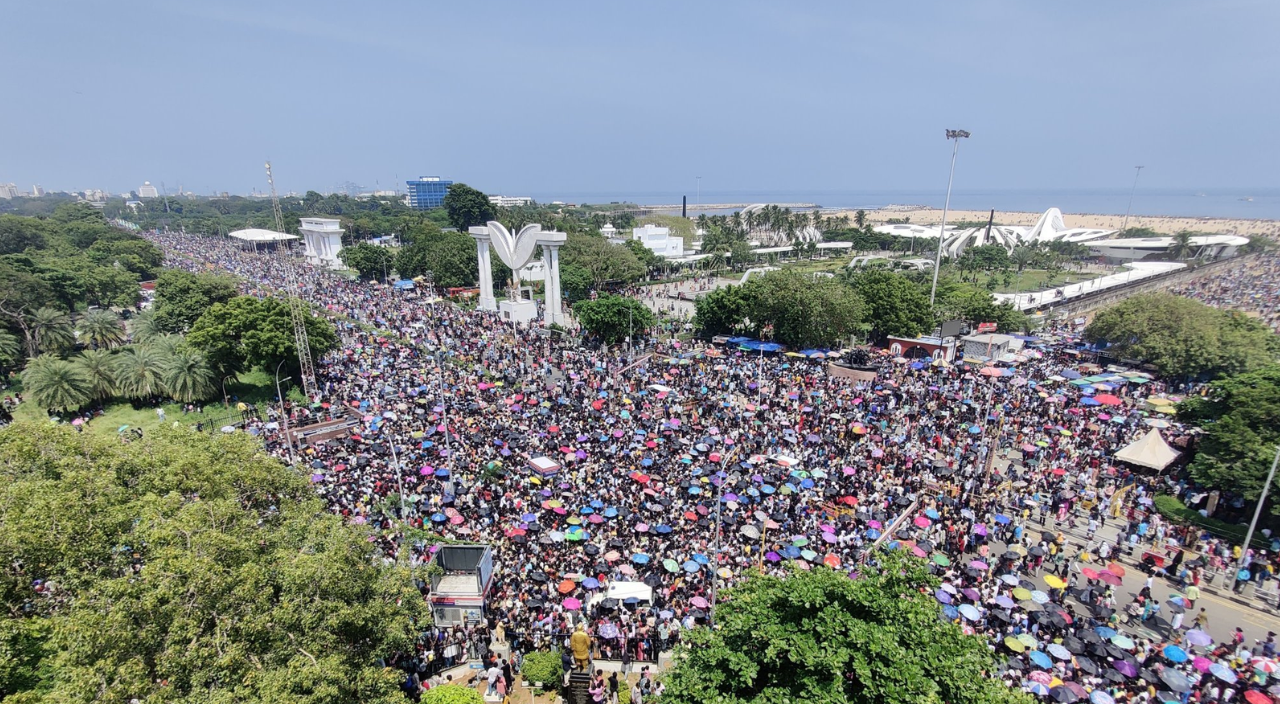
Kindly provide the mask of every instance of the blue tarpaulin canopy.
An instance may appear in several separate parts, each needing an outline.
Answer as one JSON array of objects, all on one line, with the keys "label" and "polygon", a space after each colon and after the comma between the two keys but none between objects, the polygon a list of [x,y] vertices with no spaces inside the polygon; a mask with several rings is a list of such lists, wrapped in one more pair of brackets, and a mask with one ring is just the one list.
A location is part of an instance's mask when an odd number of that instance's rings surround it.
[{"label": "blue tarpaulin canopy", "polygon": [[399,280],[394,283],[393,287],[397,289],[414,289],[415,285],[414,281],[410,280]]}]

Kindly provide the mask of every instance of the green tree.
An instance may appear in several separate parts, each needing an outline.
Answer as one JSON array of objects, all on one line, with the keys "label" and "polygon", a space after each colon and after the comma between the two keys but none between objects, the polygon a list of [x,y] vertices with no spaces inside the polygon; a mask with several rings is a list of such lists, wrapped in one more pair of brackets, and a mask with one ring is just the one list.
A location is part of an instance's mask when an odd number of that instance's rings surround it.
[{"label": "green tree", "polygon": [[560,254],[564,265],[575,265],[587,271],[591,275],[594,287],[598,289],[615,284],[627,285],[645,277],[645,266],[627,246],[611,244],[604,237],[581,234],[570,234]]},{"label": "green tree", "polygon": [[129,345],[116,354],[113,360],[114,381],[119,393],[124,397],[140,400],[150,399],[164,392],[164,369],[171,357],[155,345]]},{"label": "green tree", "polygon": [[77,327],[81,340],[88,343],[93,349],[102,348],[112,349],[124,343],[125,336],[124,328],[118,315],[108,310],[90,310],[82,315]]},{"label": "green tree", "polygon": [[851,274],[850,281],[855,292],[861,297],[865,307],[865,316],[871,325],[873,338],[880,340],[890,335],[901,337],[914,338],[932,329],[934,321],[928,297],[919,285],[898,274],[878,269],[871,269]]},{"label": "green tree", "polygon": [[765,324],[773,326],[773,339],[795,349],[829,347],[850,336],[864,316],[862,299],[845,284],[831,278],[814,278],[791,270],[778,270],[755,277],[741,286],[741,295],[755,334],[760,334]]},{"label": "green tree", "polygon": [[1107,345],[1114,355],[1151,362],[1164,374],[1172,377],[1211,376],[1255,370],[1272,363],[1280,352],[1280,338],[1262,323],[1235,311],[1214,309],[1196,300],[1163,293],[1147,293],[1128,298],[1099,312],[1085,330],[1086,340]]},{"label": "green tree", "polygon": [[21,344],[14,334],[6,330],[0,329],[0,367],[9,366],[18,360],[22,355],[22,351]]},{"label": "green tree", "polygon": [[696,297],[694,302],[695,308],[694,326],[703,334],[735,334],[742,329],[750,310],[747,296],[741,285],[728,285]]},{"label": "green tree", "polygon": [[1161,234],[1148,227],[1129,227],[1120,232],[1116,237],[1125,239],[1130,238],[1140,238],[1159,237]]},{"label": "green tree", "polygon": [[70,317],[65,313],[50,307],[44,307],[36,310],[32,315],[30,323],[33,332],[36,348],[39,352],[59,354],[68,350],[75,345],[75,336]]},{"label": "green tree", "polygon": [[860,229],[866,227],[867,215],[866,211],[859,209],[854,214],[854,221],[856,226]]},{"label": "green tree", "polygon": [[105,349],[92,349],[83,351],[71,360],[87,380],[87,390],[91,399],[97,401],[103,401],[111,398],[117,394],[116,379],[116,360],[112,353]]},{"label": "green tree", "polygon": [[182,333],[187,331],[205,311],[216,304],[229,301],[240,294],[237,282],[230,277],[204,273],[198,274],[180,270],[168,270],[161,274],[156,283],[154,313],[152,323],[160,333]]},{"label": "green tree", "polygon": [[608,344],[622,342],[625,338],[643,335],[646,330],[655,324],[655,320],[649,308],[633,298],[605,294],[596,300],[578,302],[573,307],[574,313],[583,330]]},{"label": "green tree", "polygon": [[413,652],[421,618],[430,616],[409,569],[380,562],[365,533],[328,512],[303,478],[264,454],[252,437],[162,428],[128,444],[67,428],[21,424],[0,431],[0,506],[6,509],[0,528],[0,594],[8,611],[0,620],[0,698],[22,702],[370,703],[403,701],[398,673],[377,665],[398,652]]},{"label": "green tree", "polygon": [[594,284],[593,279],[589,271],[577,265],[561,262],[560,275],[561,288],[570,304],[578,302],[589,298]]},{"label": "green tree", "polygon": [[[473,287],[478,284],[478,267],[476,243],[470,236],[460,232],[443,232],[436,230],[417,240],[409,247],[401,249],[396,259],[396,268],[401,277],[408,278],[430,275],[433,284],[440,288]],[[491,251],[491,262],[496,276],[498,268],[506,268]]]},{"label": "green tree", "polygon": [[562,667],[560,653],[553,651],[537,651],[526,654],[521,670],[521,675],[526,681],[535,686],[540,682],[543,692],[558,691],[562,689],[564,674]]},{"label": "green tree", "polygon": [[[1179,420],[1200,426],[1206,431],[1199,441],[1190,469],[1193,479],[1204,486],[1242,494],[1252,506],[1260,494],[1280,439],[1280,365],[1272,363],[1253,371],[1230,376],[1209,383],[1203,396],[1193,396],[1177,405]],[[1273,513],[1280,507],[1272,504]]]},{"label": "green tree", "polygon": [[[281,361],[297,381],[299,373],[291,312],[287,304],[274,298],[260,299],[247,296],[239,296],[227,302],[215,305],[198,319],[187,336],[190,346],[205,353],[217,377],[230,376],[252,367],[260,367],[271,373]],[[328,320],[307,312],[306,326],[312,359],[316,362],[338,346],[337,336]]]},{"label": "green tree", "polygon": [[1002,331],[1013,332],[1021,332],[1029,329],[1029,322],[1024,314],[1015,310],[1009,302],[997,302],[990,292],[965,284],[940,281],[937,296],[937,304],[940,320],[962,319],[972,326],[980,323],[995,322]]},{"label": "green tree", "polygon": [[1172,242],[1166,252],[1169,258],[1176,260],[1186,259],[1195,253],[1195,245],[1193,245],[1191,230],[1181,230],[1172,237]]},{"label": "green tree", "polygon": [[128,323],[130,340],[135,343],[146,343],[158,336],[165,334],[165,330],[161,328],[161,323],[157,317],[156,312],[153,308],[138,314]]},{"label": "green tree", "polygon": [[27,396],[40,407],[53,411],[72,410],[79,408],[90,401],[90,382],[80,369],[71,363],[51,355],[44,355],[30,361],[22,374],[23,388]]},{"label": "green tree", "polygon": [[443,207],[447,214],[450,222],[458,232],[466,233],[470,227],[483,225],[496,217],[496,212],[486,194],[463,183],[454,183],[449,187],[443,202]]},{"label": "green tree", "polygon": [[43,249],[46,245],[44,224],[38,219],[5,214],[0,216],[0,255],[4,255],[21,253],[29,249],[36,250]]},{"label": "green tree", "polygon": [[395,268],[391,251],[383,246],[366,243],[359,243],[354,245],[343,247],[338,254],[339,259],[346,265],[359,273],[360,279],[385,279],[390,271]]},{"label": "green tree", "polygon": [[922,562],[901,553],[880,553],[878,566],[864,567],[855,581],[822,565],[806,572],[797,570],[781,578],[753,573],[725,594],[729,597],[716,608],[716,632],[698,628],[690,633],[688,648],[679,650],[660,701],[670,703],[1007,703],[1030,702],[1025,693],[1007,688],[995,677],[995,657],[981,636],[965,636],[958,625],[943,621],[930,591],[939,583]]},{"label": "green tree", "polygon": [[1016,268],[1017,272],[1021,273],[1026,266],[1036,263],[1039,253],[1034,247],[1027,245],[1017,245],[1009,255],[1009,259]]},{"label": "green tree", "polygon": [[169,356],[162,366],[162,377],[164,385],[170,397],[180,402],[189,403],[200,401],[209,398],[215,392],[217,380],[205,354],[196,350],[187,348]]}]

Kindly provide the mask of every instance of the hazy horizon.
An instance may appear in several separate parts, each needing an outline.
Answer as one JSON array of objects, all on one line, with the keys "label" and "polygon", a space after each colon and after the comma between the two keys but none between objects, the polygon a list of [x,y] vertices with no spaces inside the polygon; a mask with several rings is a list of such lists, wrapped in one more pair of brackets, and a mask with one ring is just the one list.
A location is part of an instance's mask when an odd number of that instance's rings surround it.
[{"label": "hazy horizon", "polygon": [[[1280,22],[1280,5],[1259,0],[1081,3],[1057,7],[993,0],[896,6],[652,3],[639,8],[591,4],[444,6],[392,2],[374,11],[330,0],[265,4],[238,0],[213,4],[142,3],[124,6],[84,2],[17,4],[5,14],[12,31],[0,53],[7,70],[0,81],[12,108],[0,118],[0,181],[59,190],[131,191],[145,182],[207,194],[264,191],[263,161],[271,159],[280,191],[338,191],[345,185],[403,191],[406,179],[438,174],[501,195],[652,194],[696,196],[699,175],[703,194],[944,194],[951,151],[943,129],[967,128],[956,168],[955,197],[984,192],[1129,191],[1136,165],[1145,165],[1137,192],[1262,193],[1278,185],[1273,165],[1280,143],[1269,125],[1280,101],[1270,89],[1280,53],[1267,32]],[[1181,50],[1229,42],[1229,53]]]}]

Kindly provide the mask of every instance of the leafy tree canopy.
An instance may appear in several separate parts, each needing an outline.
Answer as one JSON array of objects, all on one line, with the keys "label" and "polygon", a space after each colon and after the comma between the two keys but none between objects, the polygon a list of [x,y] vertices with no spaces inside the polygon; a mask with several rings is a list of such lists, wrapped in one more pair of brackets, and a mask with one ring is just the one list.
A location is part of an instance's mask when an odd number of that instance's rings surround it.
[{"label": "leafy tree canopy", "polygon": [[[283,360],[285,369],[297,380],[299,371],[290,309],[286,303],[274,298],[259,299],[248,296],[240,296],[210,308],[193,325],[187,337],[190,346],[206,353],[210,365],[220,377],[235,374],[252,367],[261,367],[270,374]],[[338,346],[337,337],[330,321],[307,312],[306,326],[313,360],[317,360]]]},{"label": "leafy tree canopy", "polygon": [[934,321],[927,293],[918,285],[900,274],[876,269],[870,269],[850,274],[851,285],[865,304],[867,321],[871,324],[873,337],[878,340],[890,335],[901,337],[916,337],[932,329]]},{"label": "leafy tree canopy", "polygon": [[880,568],[866,567],[856,581],[823,566],[806,571],[796,570],[783,578],[755,574],[726,592],[727,598],[716,610],[717,632],[699,628],[690,633],[690,648],[679,651],[660,701],[672,703],[1003,703],[1030,702],[1025,694],[1007,688],[995,678],[995,658],[981,638],[964,635],[957,624],[944,622],[930,594],[938,582],[918,560],[900,553],[879,555]]},{"label": "leafy tree canopy", "polygon": [[453,227],[462,233],[466,233],[470,227],[482,225],[496,218],[496,211],[485,193],[462,183],[454,183],[449,188],[444,199],[443,206]]},{"label": "leafy tree canopy", "polygon": [[23,702],[394,702],[402,699],[396,673],[378,667],[377,661],[413,647],[418,619],[426,616],[425,604],[408,570],[379,563],[363,532],[327,512],[302,478],[262,453],[251,437],[163,428],[129,444],[46,425],[20,424],[0,431],[0,455],[7,470],[0,478],[0,551],[7,560],[0,569],[0,593],[8,610],[0,621],[0,699]]},{"label": "leafy tree canopy", "polygon": [[609,344],[620,342],[629,336],[639,336],[655,323],[654,316],[647,306],[632,298],[613,295],[605,295],[596,300],[578,302],[573,307],[575,315],[583,330]]},{"label": "leafy tree canopy", "polygon": [[363,242],[341,248],[338,254],[339,259],[347,266],[357,271],[361,279],[384,279],[384,275],[394,268],[391,250],[381,246]]},{"label": "leafy tree canopy", "polygon": [[167,270],[162,273],[156,283],[154,309],[156,326],[161,332],[180,333],[187,331],[206,310],[219,303],[227,302],[239,294],[239,289],[235,280],[224,276],[209,274],[198,274],[180,270]]},{"label": "leafy tree canopy", "polygon": [[1247,372],[1273,363],[1280,350],[1280,338],[1263,324],[1236,311],[1215,309],[1193,299],[1162,293],[1148,293],[1129,298],[1100,312],[1085,329],[1084,336],[1090,342],[1108,344],[1112,353],[1152,363],[1164,374],[1175,377],[1208,376]]},{"label": "leafy tree canopy", "polygon": [[[1241,494],[1251,503],[1257,501],[1280,440],[1280,365],[1272,364],[1252,372],[1228,377],[1209,383],[1205,396],[1189,398],[1177,406],[1179,419],[1202,426],[1207,432],[1200,440],[1190,468],[1193,479],[1202,485]],[[1280,507],[1272,505],[1273,514]]]},{"label": "leafy tree canopy", "polygon": [[577,233],[570,233],[560,255],[563,265],[575,265],[585,270],[591,275],[594,288],[601,289],[613,284],[628,284],[644,278],[646,270],[645,266],[625,244],[614,244],[600,236]]}]

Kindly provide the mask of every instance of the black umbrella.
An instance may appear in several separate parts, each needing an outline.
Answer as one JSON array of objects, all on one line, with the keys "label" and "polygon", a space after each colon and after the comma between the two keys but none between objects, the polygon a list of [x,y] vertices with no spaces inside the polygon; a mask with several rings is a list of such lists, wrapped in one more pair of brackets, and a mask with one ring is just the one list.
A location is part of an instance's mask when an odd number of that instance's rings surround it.
[{"label": "black umbrella", "polygon": [[1067,704],[1078,702],[1080,698],[1070,689],[1064,685],[1060,685],[1050,690],[1050,697],[1058,703]]},{"label": "black umbrella", "polygon": [[531,598],[525,603],[526,607],[535,609],[543,607],[544,603],[541,598]]},{"label": "black umbrella", "polygon": [[649,585],[649,586],[654,588],[661,587],[663,583],[660,577],[655,574],[651,574],[644,579],[645,584]]},{"label": "black umbrella", "polygon": [[1113,645],[1108,647],[1108,653],[1115,659],[1127,662],[1133,663],[1135,666],[1139,664],[1133,655]]},{"label": "black umbrella", "polygon": [[1067,650],[1073,654],[1079,654],[1085,652],[1085,647],[1084,643],[1075,637],[1069,636],[1064,639],[1062,644]]},{"label": "black umbrella", "polygon": [[1086,629],[1078,632],[1076,635],[1081,641],[1088,643],[1101,643],[1102,641],[1099,635],[1093,629]]},{"label": "black umbrella", "polygon": [[1138,673],[1138,677],[1152,684],[1160,682],[1160,678],[1151,670],[1147,668],[1141,668]]},{"label": "black umbrella", "polygon": [[619,538],[616,538],[609,540],[608,545],[610,548],[621,549],[626,547],[626,543]]},{"label": "black umbrella", "polygon": [[1012,618],[1003,610],[995,610],[990,613],[990,617],[991,617],[1004,623],[1008,623],[1012,622]]},{"label": "black umbrella", "polygon": [[1042,541],[1049,542],[1054,542],[1056,539],[1056,533],[1046,531],[1042,533]]},{"label": "black umbrella", "polygon": [[917,543],[917,547],[919,547],[923,552],[927,553],[931,553],[934,549],[932,543],[926,541]]},{"label": "black umbrella", "polygon": [[1028,580],[1023,579],[1019,581],[1018,586],[1033,592],[1037,589],[1034,583]]},{"label": "black umbrella", "polygon": [[1102,677],[1112,683],[1118,684],[1123,683],[1128,679],[1123,674],[1112,668],[1103,669]]},{"label": "black umbrella", "polygon": [[612,609],[617,607],[619,603],[618,599],[614,598],[606,598],[600,602],[600,606],[608,609]]},{"label": "black umbrella", "polygon": [[1006,664],[1009,668],[1017,670],[1023,670],[1027,667],[1025,663],[1020,657],[1012,657],[1007,660]]},{"label": "black umbrella", "polygon": [[1088,644],[1088,652],[1096,657],[1107,660],[1111,657],[1107,645],[1100,642],[1092,642]]},{"label": "black umbrella", "polygon": [[594,567],[594,574],[606,574],[609,572],[609,568],[607,564],[602,562],[598,562]]},{"label": "black umbrella", "polygon": [[1165,704],[1181,704],[1181,700],[1180,695],[1173,692],[1165,691],[1158,691],[1156,697],[1156,698]]},{"label": "black umbrella", "polygon": [[548,576],[544,573],[540,571],[534,571],[529,574],[529,578],[535,582],[545,582],[548,580]]},{"label": "black umbrella", "polygon": [[1182,693],[1189,692],[1190,688],[1190,683],[1185,675],[1171,668],[1167,668],[1160,674],[1160,678],[1168,688],[1177,693]]},{"label": "black umbrella", "polygon": [[1029,555],[1033,556],[1038,557],[1045,555],[1046,551],[1042,547],[1038,546],[1034,546],[1028,550]]},{"label": "black umbrella", "polygon": [[599,546],[593,545],[586,545],[583,549],[585,554],[589,556],[593,556],[599,554],[600,550]]},{"label": "black umbrella", "polygon": [[1079,656],[1075,658],[1075,660],[1079,668],[1084,672],[1094,675],[1099,675],[1099,666],[1092,660],[1087,657]]},{"label": "black umbrella", "polygon": [[912,502],[911,498],[905,497],[901,497],[896,501],[899,506],[909,506]]},{"label": "black umbrella", "polygon": [[1001,555],[1001,558],[1007,560],[1017,560],[1021,557],[1015,552],[1011,551],[1007,551]]}]

